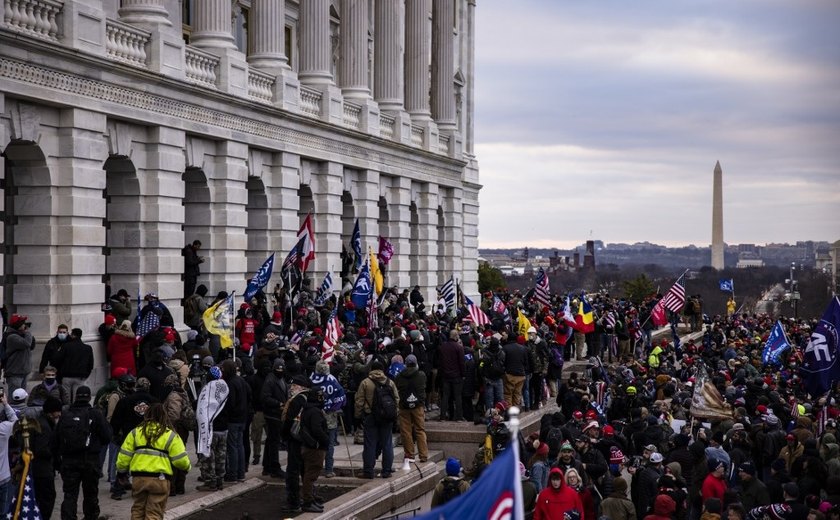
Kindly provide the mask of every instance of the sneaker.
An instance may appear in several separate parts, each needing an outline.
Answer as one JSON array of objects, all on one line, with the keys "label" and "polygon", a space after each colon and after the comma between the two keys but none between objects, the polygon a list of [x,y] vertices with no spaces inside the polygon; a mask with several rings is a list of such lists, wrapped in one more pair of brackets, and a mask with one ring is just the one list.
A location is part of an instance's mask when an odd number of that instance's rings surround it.
[{"label": "sneaker", "polygon": [[392,472],[382,472],[380,476],[384,479],[390,478],[392,476]]},{"label": "sneaker", "polygon": [[252,461],[252,465],[258,465],[260,462],[260,457],[255,455]]},{"label": "sneaker", "polygon": [[318,513],[325,511],[324,510],[323,506],[318,505],[317,503],[313,502],[314,503],[304,504],[301,511],[305,512]]},{"label": "sneaker", "polygon": [[201,485],[196,487],[196,490],[199,491],[204,492],[208,492],[217,491],[217,487],[214,483],[212,484],[205,483]]},{"label": "sneaker", "polygon": [[325,478],[333,478],[337,475],[334,472],[330,471],[325,474]]}]

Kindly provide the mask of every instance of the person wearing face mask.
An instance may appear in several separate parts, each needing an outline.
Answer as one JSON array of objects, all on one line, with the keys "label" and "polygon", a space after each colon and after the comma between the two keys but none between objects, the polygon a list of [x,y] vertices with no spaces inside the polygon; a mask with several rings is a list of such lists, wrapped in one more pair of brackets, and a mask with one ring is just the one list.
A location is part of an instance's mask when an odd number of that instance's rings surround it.
[{"label": "person wearing face mask", "polygon": [[285,362],[279,358],[274,360],[272,370],[266,377],[261,389],[260,398],[265,419],[266,439],[263,451],[263,475],[269,475],[276,478],[284,478],[285,474],[281,467],[279,460],[279,451],[281,443],[282,411],[289,394],[289,386],[285,378]]},{"label": "person wearing face mask", "polygon": [[66,388],[57,381],[57,371],[55,367],[48,365],[42,370],[44,377],[42,382],[35,386],[30,394],[28,404],[31,406],[42,406],[47,397],[52,397],[58,400],[64,405],[70,405],[70,398]]},{"label": "person wearing face mask", "polygon": [[55,367],[54,360],[54,355],[62,349],[69,336],[69,330],[68,326],[64,324],[60,324],[57,328],[56,335],[47,342],[44,349],[39,366],[39,373],[44,373],[47,366]]},{"label": "person wearing face mask", "polygon": [[26,388],[28,376],[31,372],[31,351],[35,346],[35,340],[29,329],[31,325],[27,316],[13,314],[9,321],[8,330],[4,333],[5,345],[5,357],[3,365],[9,394],[20,388]]}]

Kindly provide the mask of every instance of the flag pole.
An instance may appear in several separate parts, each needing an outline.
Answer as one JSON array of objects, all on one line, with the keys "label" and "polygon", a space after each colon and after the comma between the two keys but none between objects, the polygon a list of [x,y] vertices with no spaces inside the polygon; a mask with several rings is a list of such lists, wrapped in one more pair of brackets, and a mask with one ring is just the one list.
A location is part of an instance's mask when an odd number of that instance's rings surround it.
[{"label": "flag pole", "polygon": [[[231,320],[231,332],[232,358],[234,362],[236,361],[235,326],[235,310],[234,312],[235,304],[235,291],[233,291],[232,296],[232,304],[229,311]],[[243,296],[243,302],[244,300],[244,294]]]},{"label": "flag pole", "polygon": [[513,476],[514,504],[513,505],[514,509],[512,518],[519,519],[524,518],[524,502],[521,483],[520,485],[519,469],[518,466],[521,460],[519,450],[520,419],[519,418],[520,411],[518,407],[514,406],[508,409],[509,419],[508,424],[511,435],[511,448],[514,454],[514,463],[516,466]]}]

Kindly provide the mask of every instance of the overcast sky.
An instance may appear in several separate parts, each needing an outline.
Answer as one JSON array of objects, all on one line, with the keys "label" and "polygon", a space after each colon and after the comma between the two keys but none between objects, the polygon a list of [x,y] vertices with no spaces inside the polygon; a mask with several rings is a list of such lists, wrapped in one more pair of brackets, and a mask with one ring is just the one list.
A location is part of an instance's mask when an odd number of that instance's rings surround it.
[{"label": "overcast sky", "polygon": [[712,173],[718,159],[723,170],[725,240],[730,243],[758,243],[840,239],[840,2],[833,0],[722,0],[680,1],[480,0],[476,9],[476,149],[480,170],[480,247],[572,247],[591,237],[609,242],[649,241],[667,245],[709,245],[711,238]]}]

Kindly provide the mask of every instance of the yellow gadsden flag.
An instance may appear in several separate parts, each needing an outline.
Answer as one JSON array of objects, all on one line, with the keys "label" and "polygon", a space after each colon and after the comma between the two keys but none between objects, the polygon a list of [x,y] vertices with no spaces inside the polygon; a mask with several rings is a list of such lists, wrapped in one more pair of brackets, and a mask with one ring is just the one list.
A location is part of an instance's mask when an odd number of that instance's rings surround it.
[{"label": "yellow gadsden flag", "polygon": [[215,335],[219,336],[221,348],[231,348],[233,345],[233,293],[231,295],[208,308],[202,315],[203,322],[207,331]]},{"label": "yellow gadsden flag", "polygon": [[530,321],[522,314],[521,310],[517,309],[518,314],[517,325],[517,331],[518,335],[521,335],[527,337],[527,332],[531,325]]},{"label": "yellow gadsden flag", "polygon": [[373,250],[369,248],[370,266],[370,270],[371,276],[375,290],[377,295],[381,294],[383,291],[384,282],[382,273],[379,267],[377,256],[371,251]]}]

